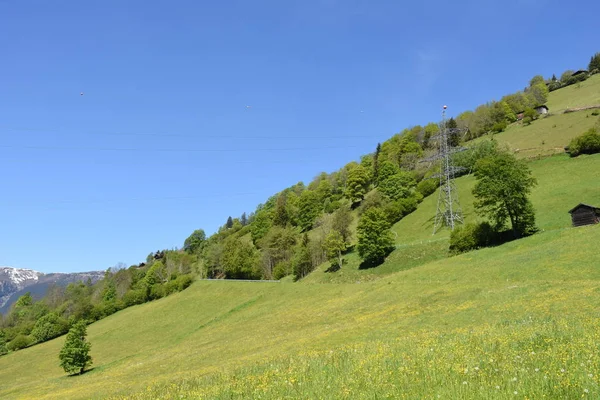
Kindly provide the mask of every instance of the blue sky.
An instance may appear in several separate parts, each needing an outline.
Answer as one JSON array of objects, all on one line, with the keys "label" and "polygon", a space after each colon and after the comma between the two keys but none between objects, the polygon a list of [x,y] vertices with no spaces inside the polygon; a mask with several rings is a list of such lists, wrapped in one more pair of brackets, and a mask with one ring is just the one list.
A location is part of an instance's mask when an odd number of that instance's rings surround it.
[{"label": "blue sky", "polygon": [[524,87],[532,76],[586,67],[591,55],[599,50],[597,25],[600,3],[586,0],[573,5],[548,0],[412,2],[351,0],[281,1],[185,1],[129,0],[79,1],[5,0],[0,2],[0,165],[2,189],[0,200],[0,264],[49,272],[105,269],[119,262],[130,264],[142,261],[150,251],[181,246],[184,239],[197,227],[212,233],[231,216],[251,211],[272,194],[299,181],[308,182],[321,171],[331,172],[373,150],[377,143],[406,127],[438,120],[442,104],[448,104],[451,116]]}]

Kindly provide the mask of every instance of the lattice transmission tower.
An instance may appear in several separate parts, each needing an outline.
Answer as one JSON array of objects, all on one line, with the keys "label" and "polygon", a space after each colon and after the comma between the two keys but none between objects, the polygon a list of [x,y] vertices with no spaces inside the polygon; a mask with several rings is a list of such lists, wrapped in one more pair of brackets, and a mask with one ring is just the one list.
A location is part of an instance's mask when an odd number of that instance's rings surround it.
[{"label": "lattice transmission tower", "polygon": [[440,126],[440,133],[432,138],[438,140],[438,152],[434,155],[422,161],[424,162],[440,160],[440,172],[428,179],[439,179],[439,193],[433,231],[434,236],[442,226],[446,226],[453,230],[457,224],[463,224],[463,217],[456,188],[454,181],[456,174],[465,170],[465,168],[454,166],[452,162],[452,154],[466,150],[464,147],[456,147],[449,143],[450,135],[460,134],[461,130],[454,128],[447,128],[446,111],[447,106],[443,105],[442,120]]}]

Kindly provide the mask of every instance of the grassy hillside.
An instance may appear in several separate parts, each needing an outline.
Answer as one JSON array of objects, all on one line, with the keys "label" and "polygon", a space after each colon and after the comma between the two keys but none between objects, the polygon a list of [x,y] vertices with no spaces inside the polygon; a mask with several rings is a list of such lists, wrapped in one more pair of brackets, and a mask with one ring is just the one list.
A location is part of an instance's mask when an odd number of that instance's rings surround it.
[{"label": "grassy hillside", "polygon": [[[584,156],[570,158],[563,154],[531,162],[529,165],[539,184],[532,192],[531,199],[535,207],[538,227],[543,230],[551,230],[569,227],[571,223],[568,211],[579,203],[600,204],[600,193],[595,182],[600,182],[600,155]],[[434,215],[436,210],[438,196],[437,192],[424,199],[417,210],[394,225],[392,229],[395,234],[397,249],[389,256],[389,260],[381,266],[367,270],[359,270],[360,261],[356,253],[348,254],[348,262],[340,271],[325,273],[329,264],[323,265],[304,280],[308,282],[330,282],[334,283],[364,281],[378,279],[387,274],[415,267],[431,261],[446,257],[449,237],[449,230],[442,230],[432,237]],[[457,179],[457,188],[466,223],[477,219],[473,206],[474,199],[471,192],[475,181],[471,175]]]},{"label": "grassy hillside", "polygon": [[[206,398],[243,398],[246,389],[263,390],[266,398],[293,396],[301,387],[289,383],[292,378],[307,385],[316,397],[373,398],[365,374],[351,374],[362,366],[377,372],[389,393],[429,396],[431,387],[424,381],[431,375],[439,382],[448,382],[442,393],[458,399],[468,393],[485,395],[493,391],[497,382],[502,382],[502,392],[543,390],[546,395],[585,388],[598,397],[598,387],[583,381],[591,370],[600,366],[590,341],[597,339],[597,321],[588,318],[600,305],[600,254],[596,250],[600,229],[593,227],[546,232],[520,241],[432,263],[370,283],[329,285],[220,282],[198,282],[186,291],[155,302],[127,309],[88,327],[96,368],[82,377],[66,377],[57,364],[57,355],[64,337],[0,358],[0,398],[103,398],[109,395],[138,393],[137,398],[176,398],[206,394]],[[521,371],[524,361],[528,367],[536,365],[549,375],[551,385],[537,387],[543,377],[535,377],[531,370]],[[461,370],[475,367],[486,368],[486,376],[463,376]],[[327,377],[333,379],[333,389],[318,384]],[[217,374],[222,371],[238,371],[235,379]],[[558,369],[568,368],[569,381],[563,380]],[[439,349],[426,358],[420,356],[429,347]],[[460,386],[463,380],[477,384],[476,388]],[[564,346],[567,337],[578,338],[570,346]],[[449,365],[437,362],[453,357]],[[329,350],[342,357],[332,359]],[[504,369],[493,373],[494,364]],[[538,354],[533,361],[531,345]],[[473,329],[475,337],[465,334]],[[259,381],[270,385],[255,386]],[[515,374],[519,381],[510,382]],[[520,341],[510,342],[517,335]]]},{"label": "grassy hillside", "polygon": [[551,113],[557,114],[562,112],[566,109],[593,105],[600,105],[600,73],[592,76],[583,82],[565,87],[550,93],[547,104]]}]

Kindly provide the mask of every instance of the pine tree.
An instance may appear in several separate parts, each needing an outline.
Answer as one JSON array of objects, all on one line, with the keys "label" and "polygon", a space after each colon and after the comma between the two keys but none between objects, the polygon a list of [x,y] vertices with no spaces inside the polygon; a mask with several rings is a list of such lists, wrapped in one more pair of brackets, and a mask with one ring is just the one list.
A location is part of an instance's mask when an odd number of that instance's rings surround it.
[{"label": "pine tree", "polygon": [[81,320],[73,325],[67,334],[65,343],[59,354],[60,366],[70,375],[83,373],[86,367],[89,367],[92,363],[92,359],[89,353],[91,346],[91,344],[85,340],[87,335],[85,321]]},{"label": "pine tree", "polygon": [[242,226],[246,226],[248,223],[248,221],[246,213],[244,212],[241,216],[240,221],[242,225]]},{"label": "pine tree", "polygon": [[382,144],[378,143],[376,149],[373,162],[373,181],[377,186],[378,178],[379,162],[379,158],[381,151],[381,145]]},{"label": "pine tree", "polygon": [[231,216],[229,216],[226,223],[226,227],[227,229],[231,229],[233,226],[233,220]]},{"label": "pine tree", "polygon": [[596,70],[600,70],[600,53],[596,53],[593,57],[592,55],[590,62],[588,66],[588,70],[591,72],[595,71]]}]

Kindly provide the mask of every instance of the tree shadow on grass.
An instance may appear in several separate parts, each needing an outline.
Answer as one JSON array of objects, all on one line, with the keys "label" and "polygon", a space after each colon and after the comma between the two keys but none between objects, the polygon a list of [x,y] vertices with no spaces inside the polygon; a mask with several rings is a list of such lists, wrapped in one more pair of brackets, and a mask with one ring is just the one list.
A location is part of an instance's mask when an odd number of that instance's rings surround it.
[{"label": "tree shadow on grass", "polygon": [[75,378],[91,372],[97,368],[93,367],[92,368],[86,369],[81,373],[78,373],[67,375],[67,378]]},{"label": "tree shadow on grass", "polygon": [[359,266],[359,270],[363,270],[375,268],[382,264],[384,260],[383,258],[382,260],[374,261],[365,261],[361,262]]}]

